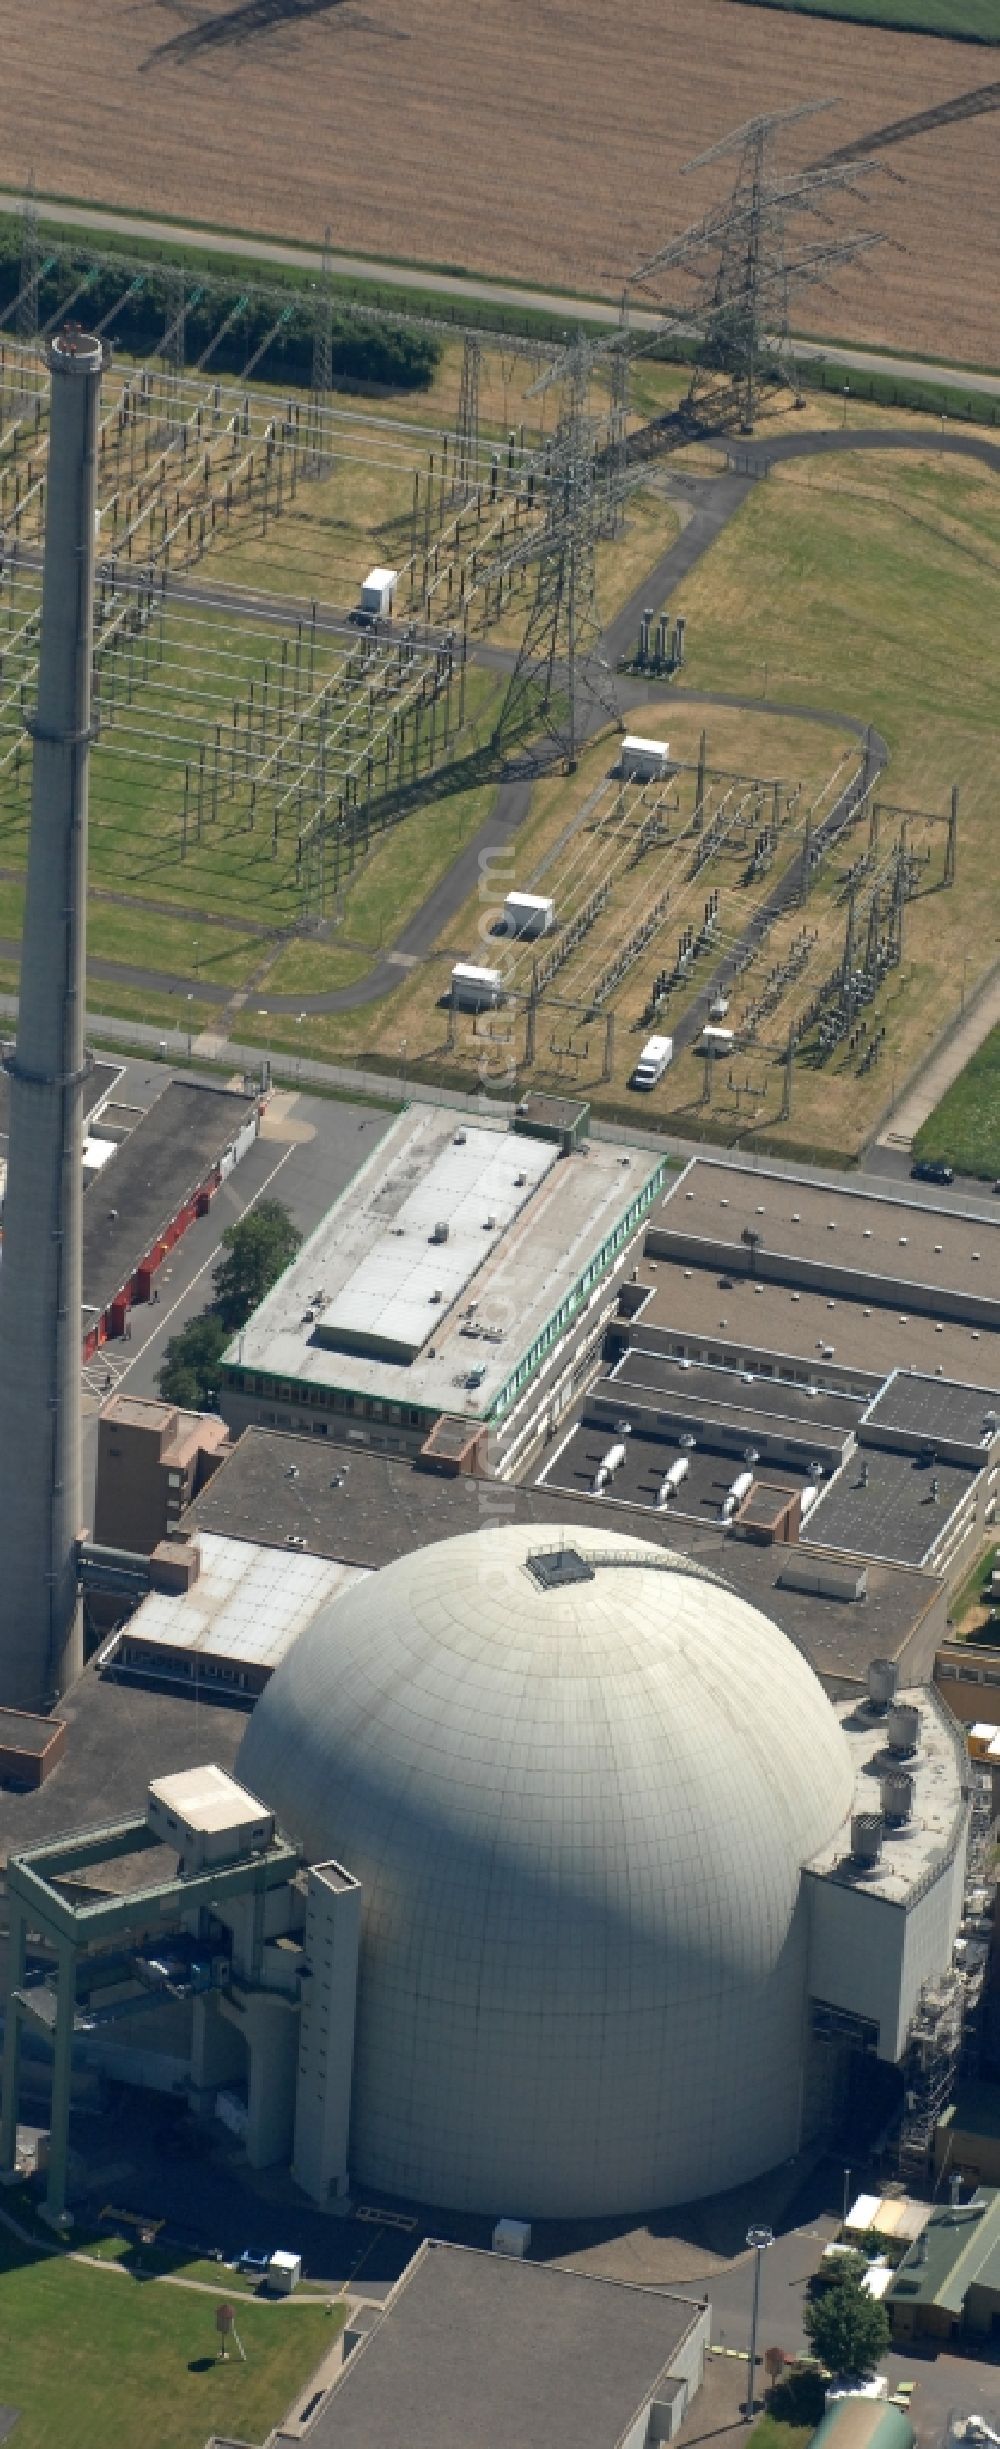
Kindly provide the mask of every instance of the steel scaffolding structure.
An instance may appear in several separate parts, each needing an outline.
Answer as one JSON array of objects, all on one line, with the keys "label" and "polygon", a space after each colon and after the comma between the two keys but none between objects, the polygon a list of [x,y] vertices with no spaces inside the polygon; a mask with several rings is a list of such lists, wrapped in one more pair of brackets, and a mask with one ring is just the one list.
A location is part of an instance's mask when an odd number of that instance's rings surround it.
[{"label": "steel scaffolding structure", "polygon": [[926,1984],[921,1993],[904,2069],[905,2095],[898,2150],[899,2173],[909,2186],[925,2181],[930,2169],[935,2129],[954,2093],[959,2074],[977,2072],[980,2015],[989,1957],[994,1882],[988,1869],[992,1822],[990,1773],[972,1762],[969,1829],[962,1922],[950,1969],[937,1981]]}]

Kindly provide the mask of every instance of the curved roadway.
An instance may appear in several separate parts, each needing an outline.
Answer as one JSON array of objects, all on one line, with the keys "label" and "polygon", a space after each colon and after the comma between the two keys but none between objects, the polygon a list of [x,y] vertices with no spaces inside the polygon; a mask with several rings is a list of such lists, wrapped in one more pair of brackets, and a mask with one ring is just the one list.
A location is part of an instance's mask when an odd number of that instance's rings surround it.
[{"label": "curved roadway", "polygon": [[[685,527],[606,628],[600,642],[602,659],[613,668],[629,650],[645,605],[666,603],[739,509],[758,480],[777,462],[831,452],[863,450],[914,451],[926,446],[925,437],[911,429],[846,429],[791,433],[760,441],[742,440],[725,446],[730,470],[710,484]],[[475,888],[486,858],[493,862],[510,845],[529,812],[534,779],[532,772],[509,772],[499,785],[490,813],[386,953],[353,985],[316,995],[264,994],[268,1012],[315,1015],[362,1008],[396,989],[409,968],[430,955],[445,924],[456,915]],[[224,1006],[256,999],[230,986],[94,959],[87,966],[92,977],[157,993],[194,993],[200,1002]],[[768,712],[852,732],[867,743],[875,772],[882,771],[889,755],[885,741],[857,717],[826,708],[768,701]],[[948,432],[933,440],[935,452],[978,459],[1000,474],[1000,446],[975,436]],[[747,939],[800,897],[802,853],[757,912]],[[760,712],[762,699],[672,686],[671,695],[684,702]],[[863,787],[860,778],[840,800],[813,839],[817,851],[846,820]],[[663,690],[663,680],[620,679],[617,692],[623,708],[638,707]],[[678,1028],[682,1038],[696,1030],[695,1015],[733,958],[731,953]],[[486,644],[472,656],[495,669],[511,668],[513,656]],[[584,743],[604,727],[608,715],[597,703],[584,715]],[[18,945],[0,941],[0,956],[17,955]]]}]

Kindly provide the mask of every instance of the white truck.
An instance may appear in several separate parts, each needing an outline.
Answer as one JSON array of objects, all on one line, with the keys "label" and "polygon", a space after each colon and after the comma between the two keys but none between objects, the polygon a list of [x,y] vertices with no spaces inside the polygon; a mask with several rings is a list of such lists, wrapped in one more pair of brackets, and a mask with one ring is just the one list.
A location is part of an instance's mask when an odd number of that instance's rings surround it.
[{"label": "white truck", "polygon": [[643,1047],[631,1076],[630,1085],[633,1089],[648,1091],[657,1085],[671,1062],[673,1054],[673,1041],[671,1036],[656,1035],[649,1038]]}]

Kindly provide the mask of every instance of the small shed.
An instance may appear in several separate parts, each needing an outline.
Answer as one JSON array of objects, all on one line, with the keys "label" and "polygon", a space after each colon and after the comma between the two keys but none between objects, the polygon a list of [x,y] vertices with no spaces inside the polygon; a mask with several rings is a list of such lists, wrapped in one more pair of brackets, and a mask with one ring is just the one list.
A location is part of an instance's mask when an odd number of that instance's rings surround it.
[{"label": "small shed", "polygon": [[495,1007],[501,999],[501,978],[498,969],[459,962],[453,966],[451,974],[451,1001],[454,1008],[477,1011]]},{"label": "small shed", "polygon": [[504,2217],[497,2221],[492,2234],[492,2249],[497,2253],[523,2258],[531,2247],[531,2224],[519,2219]]},{"label": "small shed", "polygon": [[667,774],[669,763],[669,743],[638,735],[626,734],[622,742],[620,770],[623,778],[641,781],[662,780]]},{"label": "small shed", "polygon": [[270,2292],[279,2295],[289,2295],[295,2290],[302,2276],[302,2257],[287,2250],[278,2250],[271,2255],[267,2272],[267,2287]]},{"label": "small shed", "polygon": [[369,570],[361,589],[359,610],[368,617],[374,619],[391,617],[394,593],[399,577],[398,570],[382,566],[376,566]]},{"label": "small shed", "polygon": [[505,926],[508,933],[522,937],[536,937],[551,931],[555,923],[553,898],[524,892],[512,891],[506,895],[504,905]]}]

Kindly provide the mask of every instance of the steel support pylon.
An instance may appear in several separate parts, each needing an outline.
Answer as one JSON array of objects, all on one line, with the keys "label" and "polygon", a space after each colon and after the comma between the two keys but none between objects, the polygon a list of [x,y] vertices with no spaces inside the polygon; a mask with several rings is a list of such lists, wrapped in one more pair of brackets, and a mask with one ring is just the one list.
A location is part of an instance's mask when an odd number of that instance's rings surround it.
[{"label": "steel support pylon", "polygon": [[458,414],[455,432],[454,491],[466,497],[477,484],[479,452],[479,411],[482,346],[476,333],[466,332],[464,343]]},{"label": "steel support pylon", "polygon": [[606,721],[621,722],[613,673],[600,654],[601,627],[597,609],[595,563],[600,504],[592,430],[574,395],[570,410],[558,428],[552,455],[549,507],[545,528],[529,549],[537,567],[533,602],[497,726],[496,739],[502,744],[541,727],[568,771],[575,769],[583,742]]},{"label": "steel support pylon", "polygon": [[39,220],[34,175],[29,178],[22,206],[20,276],[17,306],[17,337],[24,345],[30,345],[37,338],[39,322],[39,283],[40,271]]}]

